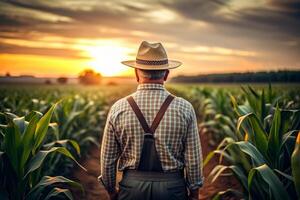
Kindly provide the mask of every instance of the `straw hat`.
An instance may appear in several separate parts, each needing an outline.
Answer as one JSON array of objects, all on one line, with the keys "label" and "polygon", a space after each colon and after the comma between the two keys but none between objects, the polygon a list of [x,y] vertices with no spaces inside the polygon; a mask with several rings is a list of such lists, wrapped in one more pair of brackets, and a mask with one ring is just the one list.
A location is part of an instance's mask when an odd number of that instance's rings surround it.
[{"label": "straw hat", "polygon": [[124,61],[122,62],[121,63],[130,67],[147,70],[161,70],[174,68],[178,67],[182,64],[180,61],[170,60],[168,58],[165,50],[161,43],[148,43],[147,41],[143,41],[140,46],[135,60]]}]

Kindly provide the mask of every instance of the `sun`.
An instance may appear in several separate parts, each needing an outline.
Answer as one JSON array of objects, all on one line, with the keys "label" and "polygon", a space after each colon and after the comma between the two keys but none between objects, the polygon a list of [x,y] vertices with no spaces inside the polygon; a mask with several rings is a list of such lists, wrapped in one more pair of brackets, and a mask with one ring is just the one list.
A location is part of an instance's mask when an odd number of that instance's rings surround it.
[{"label": "sun", "polygon": [[104,76],[122,76],[130,74],[130,69],[127,67],[121,64],[121,61],[126,60],[130,57],[129,56],[131,49],[119,46],[117,44],[113,43],[109,43],[107,44],[100,44],[98,45],[85,47],[84,50],[91,58],[91,61],[87,64],[90,66],[94,69],[99,72]]}]

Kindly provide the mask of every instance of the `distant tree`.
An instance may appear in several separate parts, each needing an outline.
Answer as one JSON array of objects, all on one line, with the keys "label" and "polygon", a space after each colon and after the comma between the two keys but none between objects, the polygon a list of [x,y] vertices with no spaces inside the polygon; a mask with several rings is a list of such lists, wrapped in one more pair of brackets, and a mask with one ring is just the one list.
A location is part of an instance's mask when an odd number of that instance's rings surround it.
[{"label": "distant tree", "polygon": [[57,77],[57,82],[60,84],[66,84],[68,82],[68,78],[66,77],[59,77],[58,79]]},{"label": "distant tree", "polygon": [[85,70],[81,73],[80,74],[78,78],[80,83],[82,84],[89,85],[96,84],[100,84],[102,79],[102,77],[100,73],[97,73],[91,69],[86,69],[88,70]]},{"label": "distant tree", "polygon": [[117,83],[113,81],[109,81],[106,85],[110,86],[114,86],[119,85]]},{"label": "distant tree", "polygon": [[51,80],[47,79],[46,81],[45,79],[45,84],[50,85],[52,84]]},{"label": "distant tree", "polygon": [[255,72],[235,73],[213,74],[208,74],[192,76],[179,76],[172,78],[172,82],[194,83],[203,83],[207,82],[218,83],[224,82],[241,83],[248,83],[255,82],[260,83],[267,82],[265,83],[272,82],[295,82],[299,83],[300,81],[300,72],[299,70],[297,71],[267,71]]},{"label": "distant tree", "polygon": [[7,77],[11,77],[10,73],[8,71],[5,76]]}]

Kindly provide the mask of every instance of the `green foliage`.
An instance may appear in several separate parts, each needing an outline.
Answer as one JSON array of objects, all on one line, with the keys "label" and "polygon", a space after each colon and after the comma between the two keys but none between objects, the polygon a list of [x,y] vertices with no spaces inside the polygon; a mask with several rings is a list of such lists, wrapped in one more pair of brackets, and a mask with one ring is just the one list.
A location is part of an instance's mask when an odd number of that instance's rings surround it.
[{"label": "green foliage", "polygon": [[[272,169],[265,164],[255,167],[250,170],[248,177],[248,186],[250,199],[256,196],[260,198],[272,199],[277,200],[286,199],[286,200],[290,199],[288,193],[285,189],[283,184],[276,175]],[[257,189],[260,185],[259,193]]]},{"label": "green foliage", "polygon": [[[34,199],[65,198],[70,199],[72,196],[68,188],[71,187],[78,187],[79,185],[64,177],[70,177],[74,165],[84,168],[77,162],[81,155],[86,155],[91,145],[98,145],[101,140],[101,135],[109,105],[122,96],[134,90],[133,86],[115,87],[117,86],[93,87],[71,86],[57,87],[56,85],[48,86],[16,86],[12,85],[10,86],[0,87],[0,169],[1,176],[0,181],[0,199]],[[59,104],[51,105],[52,102],[59,102]],[[48,180],[59,180],[52,182]],[[67,182],[61,181],[63,178]]]},{"label": "green foliage", "polygon": [[293,179],[297,194],[299,199],[300,199],[300,133],[299,131],[297,138],[293,154],[292,155],[292,160],[291,162],[292,166],[292,171]]},{"label": "green foliage", "polygon": [[[44,145],[50,121],[57,104],[55,104],[41,117],[40,113],[34,112],[25,117],[18,117],[3,113],[0,115],[6,116],[7,124],[1,126],[1,130],[4,138],[0,142],[0,161],[0,172],[1,176],[0,181],[0,194],[7,199],[44,199],[45,195],[50,194],[57,196],[63,194],[68,197],[72,198],[68,189],[62,189],[61,186],[55,185],[49,193],[49,188],[45,188],[50,184],[42,185],[37,182],[42,181],[47,178],[42,174],[41,170],[45,163],[46,156],[51,153],[55,154],[59,153],[71,159],[81,167],[74,157],[66,147],[55,147],[55,144],[65,142],[67,141],[55,141],[54,145],[45,144]],[[53,179],[64,179],[67,183],[71,183],[79,188],[79,185],[63,177],[53,177]],[[79,153],[80,150],[75,141],[70,141],[77,149]],[[39,196],[36,198],[32,198],[26,196],[29,194]],[[29,122],[24,119],[29,118]],[[49,149],[46,147],[53,146]]]},{"label": "green foliage", "polygon": [[[266,94],[263,89],[260,93],[249,87],[247,89],[243,88],[244,96],[238,101],[245,101],[240,106],[237,99],[231,95],[231,99],[233,107],[237,115],[235,135],[230,132],[224,140],[220,144],[217,149],[209,154],[203,163],[207,164],[214,155],[220,155],[220,165],[216,166],[211,172],[209,178],[211,181],[215,181],[218,177],[228,174],[228,171],[235,175],[243,187],[245,199],[295,199],[298,191],[299,169],[299,145],[294,146],[296,139],[295,135],[299,128],[299,109],[289,109],[290,105],[285,105],[280,96],[275,95],[270,86]],[[227,160],[229,166],[221,164],[223,157]],[[216,198],[222,193],[216,194]],[[229,123],[224,120],[223,123]]]},{"label": "green foliage", "polygon": [[[12,194],[22,199],[29,199],[72,198],[68,187],[80,187],[78,184],[67,178],[81,154],[86,155],[91,145],[99,145],[106,115],[111,104],[117,99],[126,95],[135,90],[135,86],[91,86],[87,87],[79,86],[67,86],[60,87],[54,86],[16,86],[0,87],[0,173],[6,175],[0,178],[0,199],[8,199]],[[210,177],[214,181],[220,176],[232,174],[239,180],[243,188],[242,192],[230,189],[216,193],[215,199],[220,199],[229,195],[235,195],[242,199],[271,199],[275,196],[279,198],[294,199],[299,191],[299,163],[299,138],[296,143],[296,133],[300,128],[300,102],[299,89],[283,87],[271,88],[270,86],[266,89],[259,86],[242,88],[243,92],[236,86],[215,85],[211,86],[188,85],[175,85],[169,88],[172,93],[185,98],[193,104],[200,123],[200,132],[210,137],[210,143],[214,145],[219,144],[215,150],[209,153],[204,162],[206,165],[213,156],[219,156],[219,165],[212,170]],[[50,107],[51,103],[61,100],[55,109]],[[280,189],[275,191],[278,186],[284,186]],[[7,188],[8,184],[14,187]],[[225,166],[223,160],[227,161]]]}]

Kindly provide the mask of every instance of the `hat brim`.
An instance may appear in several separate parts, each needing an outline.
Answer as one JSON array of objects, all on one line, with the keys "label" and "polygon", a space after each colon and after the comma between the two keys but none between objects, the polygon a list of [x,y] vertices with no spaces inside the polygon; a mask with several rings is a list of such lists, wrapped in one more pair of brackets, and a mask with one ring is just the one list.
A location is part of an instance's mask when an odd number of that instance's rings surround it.
[{"label": "hat brim", "polygon": [[134,60],[130,60],[128,61],[122,61],[121,63],[127,66],[134,68],[142,69],[147,70],[158,70],[173,69],[179,67],[181,64],[182,66],[182,62],[173,60],[168,60],[168,64],[162,65],[144,65],[136,63],[136,61]]}]

